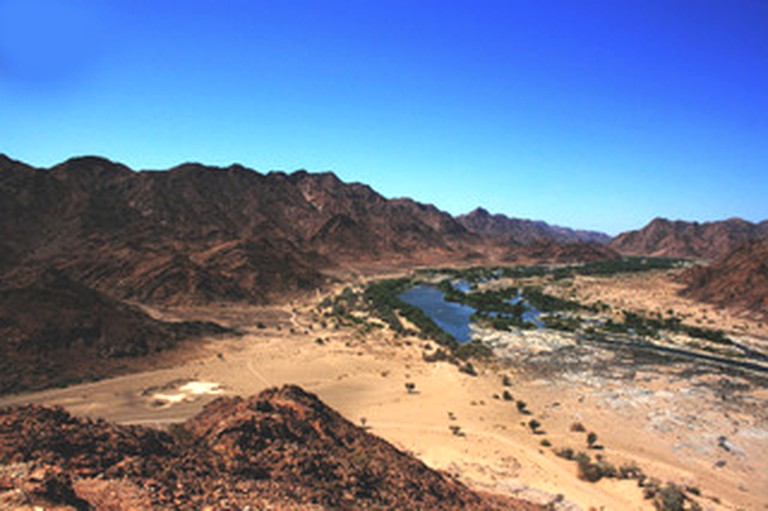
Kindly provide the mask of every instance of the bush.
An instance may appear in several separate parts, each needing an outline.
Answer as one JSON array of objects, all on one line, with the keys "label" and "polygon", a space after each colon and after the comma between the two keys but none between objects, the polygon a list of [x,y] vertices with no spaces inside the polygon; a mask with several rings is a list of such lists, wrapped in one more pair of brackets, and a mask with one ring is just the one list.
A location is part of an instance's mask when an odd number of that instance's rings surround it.
[{"label": "bush", "polygon": [[603,478],[603,473],[599,465],[591,462],[587,456],[586,460],[582,458],[578,460],[577,476],[579,479],[591,482],[596,482]]},{"label": "bush", "polygon": [[502,398],[506,401],[514,401],[514,399],[510,392],[508,390],[504,390],[502,396]]},{"label": "bush", "polygon": [[637,465],[633,464],[625,464],[620,467],[619,472],[619,477],[622,479],[635,479],[640,480],[644,475],[643,471]]},{"label": "bush", "polygon": [[667,483],[665,487],[657,492],[654,498],[654,507],[659,511],[683,511],[686,498],[684,492],[677,486],[671,483]]},{"label": "bush", "polygon": [[477,376],[477,373],[473,365],[469,362],[465,363],[467,364],[462,365],[459,367],[459,371],[460,371],[467,374],[471,376]]}]

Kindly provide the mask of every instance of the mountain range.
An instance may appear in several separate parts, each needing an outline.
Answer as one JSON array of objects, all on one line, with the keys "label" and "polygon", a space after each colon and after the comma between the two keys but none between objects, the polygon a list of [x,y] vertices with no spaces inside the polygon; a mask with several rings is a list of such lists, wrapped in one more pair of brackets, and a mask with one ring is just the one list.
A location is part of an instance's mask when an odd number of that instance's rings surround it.
[{"label": "mountain range", "polygon": [[75,158],[48,169],[39,169],[2,157],[0,161],[0,271],[12,275],[17,268],[54,268],[76,281],[118,299],[174,305],[224,300],[265,303],[286,294],[314,289],[327,281],[324,270],[345,264],[359,265],[378,262],[412,264],[468,261],[540,242],[607,241],[604,235],[549,226],[544,223],[489,215],[481,209],[457,219],[433,206],[406,199],[386,199],[364,184],[342,182],[333,173],[259,173],[237,165],[221,168],[186,163],[166,171],[133,171],[123,165],[98,157]]},{"label": "mountain range", "polygon": [[[599,232],[578,230],[491,213],[481,208],[456,218],[430,205],[405,198],[387,199],[363,183],[345,183],[332,173],[274,172],[263,174],[236,164],[225,168],[186,163],[165,171],[136,171],[101,157],[76,157],[47,169],[36,168],[0,154],[0,332],[5,363],[0,390],[6,392],[67,381],[67,371],[38,371],[61,376],[61,382],[35,377],[28,367],[49,368],[68,364],[83,350],[83,360],[109,360],[150,353],[192,337],[217,333],[212,325],[166,324],[149,316],[134,305],[178,306],[222,302],[267,303],[323,287],[349,269],[401,268],[428,265],[567,263],[618,259],[623,255],[671,256],[723,261],[693,276],[689,295],[721,304],[765,308],[764,301],[729,295],[721,276],[733,261],[742,261],[744,256],[725,257],[741,245],[768,236],[768,221],[757,224],[738,219],[703,224],[657,219],[641,229],[612,238]],[[759,268],[739,263],[740,271],[760,276]],[[739,286],[762,289],[745,276]]]}]

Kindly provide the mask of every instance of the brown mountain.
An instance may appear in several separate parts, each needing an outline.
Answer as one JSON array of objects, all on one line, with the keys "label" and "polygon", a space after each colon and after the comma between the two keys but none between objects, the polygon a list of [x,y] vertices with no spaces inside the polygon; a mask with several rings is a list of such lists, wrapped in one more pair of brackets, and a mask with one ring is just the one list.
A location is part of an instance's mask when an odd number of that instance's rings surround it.
[{"label": "brown mountain", "polygon": [[721,306],[748,310],[759,314],[764,318],[768,318],[768,237],[764,239],[745,243],[708,266],[697,266],[686,271],[681,278],[688,286],[681,292],[687,296]]},{"label": "brown mountain", "polygon": [[[62,410],[33,406],[0,410],[0,464],[16,463],[17,478],[6,485],[0,478],[0,505],[13,506],[14,487],[20,487],[39,504],[64,504],[79,509],[242,509],[248,506],[260,509],[405,509],[424,510],[447,509],[487,510],[502,509],[542,509],[519,501],[475,493],[462,484],[435,471],[381,439],[350,423],[315,397],[292,385],[269,390],[250,398],[219,398],[182,426],[172,429],[174,436],[142,427],[115,426],[106,422],[74,418]],[[25,477],[19,462],[37,468]]]},{"label": "brown mountain", "polygon": [[534,262],[539,263],[567,264],[572,263],[583,263],[618,260],[622,257],[619,253],[604,244],[593,242],[578,242],[562,244],[550,241],[538,241],[527,245],[515,247],[509,250],[505,257],[506,261],[522,263]]},{"label": "brown mountain", "polygon": [[127,366],[129,357],[140,357],[172,347],[184,339],[223,333],[224,329],[213,324],[197,322],[172,323],[155,320],[137,308],[124,304],[70,280],[60,272],[50,270],[39,272],[34,271],[8,276],[0,283],[0,394],[25,390],[41,389],[53,385],[101,377],[111,374],[120,366]]},{"label": "brown mountain", "polygon": [[502,214],[492,214],[482,208],[477,208],[468,214],[457,217],[458,221],[469,230],[481,236],[494,239],[506,245],[528,245],[543,242],[554,242],[560,244],[589,242],[587,243],[608,243],[611,238],[606,234],[593,231],[578,230],[546,224],[546,222],[515,218],[510,218]]},{"label": "brown mountain", "polygon": [[326,280],[321,271],[342,261],[426,261],[436,258],[459,258],[480,241],[445,212],[406,199],[388,200],[364,185],[344,183],[332,174],[278,173],[263,174],[238,166],[219,168],[187,163],[167,171],[133,171],[119,164],[95,157],[76,158],[49,169],[38,169],[0,157],[0,238],[3,251],[0,270],[22,266],[57,268],[74,280],[118,298],[168,304],[229,300],[261,303],[292,292],[314,289]]},{"label": "brown mountain", "polygon": [[622,254],[633,255],[662,256],[713,260],[723,256],[744,242],[768,236],[768,221],[756,224],[737,218],[722,221],[701,223],[696,222],[672,221],[658,217],[641,229],[620,234],[611,241],[610,246]]}]

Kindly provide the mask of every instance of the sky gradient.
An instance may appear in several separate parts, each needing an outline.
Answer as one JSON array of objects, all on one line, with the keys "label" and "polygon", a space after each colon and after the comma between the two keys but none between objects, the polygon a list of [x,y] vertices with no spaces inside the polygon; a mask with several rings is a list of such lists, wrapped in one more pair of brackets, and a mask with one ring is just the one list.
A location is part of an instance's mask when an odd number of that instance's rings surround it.
[{"label": "sky gradient", "polygon": [[142,169],[164,169],[189,160],[225,166],[235,162],[260,170],[331,170],[345,180],[365,182],[387,197],[407,196],[459,215],[481,205],[493,212],[614,233],[643,226],[654,217],[706,221],[738,216],[755,222],[768,218],[768,2],[761,0],[452,1],[412,0],[151,0],[0,0],[0,152],[37,166],[49,166],[76,155],[97,154]]}]

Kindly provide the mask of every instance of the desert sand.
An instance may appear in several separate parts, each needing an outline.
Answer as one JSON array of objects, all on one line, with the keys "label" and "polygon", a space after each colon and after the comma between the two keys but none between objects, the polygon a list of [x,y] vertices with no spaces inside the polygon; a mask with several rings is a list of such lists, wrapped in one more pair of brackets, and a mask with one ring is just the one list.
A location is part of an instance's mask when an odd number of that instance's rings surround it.
[{"label": "desert sand", "polygon": [[[705,509],[763,509],[768,499],[768,434],[764,420],[749,416],[728,417],[741,432],[730,452],[717,452],[718,435],[706,428],[696,434],[715,434],[711,441],[714,451],[702,453],[684,446],[689,426],[661,416],[657,430],[649,429],[648,422],[653,410],[662,414],[698,404],[700,413],[711,413],[718,428],[721,424],[721,409],[709,405],[719,397],[704,393],[692,400],[676,399],[690,394],[690,383],[673,370],[668,375],[653,369],[628,381],[622,378],[589,379],[589,375],[577,378],[567,372],[544,375],[496,362],[477,364],[478,376],[466,375],[447,362],[429,363],[421,359],[427,341],[416,338],[397,338],[385,328],[364,334],[352,327],[322,328],[313,316],[322,296],[277,307],[225,307],[202,310],[180,309],[153,312],[164,317],[206,316],[238,328],[243,334],[185,347],[181,365],[81,385],[0,399],[0,406],[33,402],[62,405],[75,414],[104,418],[126,424],[144,424],[162,427],[189,418],[218,395],[251,395],[267,387],[294,382],[317,395],[349,419],[415,455],[434,468],[450,473],[472,487],[553,503],[557,509],[653,509],[634,481],[603,480],[594,484],[577,479],[575,463],[560,458],[541,443],[545,438],[557,447],[570,447],[587,451],[585,434],[569,430],[576,420],[597,433],[606,458],[617,464],[627,461],[639,464],[648,475],[700,488]],[[499,398],[504,390],[525,401],[533,415],[521,415],[512,402]],[[533,417],[540,421],[545,434],[533,434],[526,423]],[[766,403],[765,389],[754,396],[755,403]],[[509,375],[511,386],[502,386],[501,375]],[[712,462],[724,458],[725,465],[714,469]],[[405,383],[413,383],[416,389],[409,393]],[[652,394],[640,392],[637,381]]]}]

